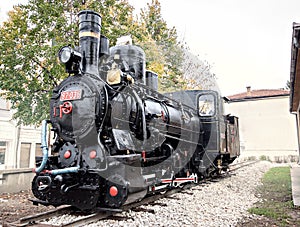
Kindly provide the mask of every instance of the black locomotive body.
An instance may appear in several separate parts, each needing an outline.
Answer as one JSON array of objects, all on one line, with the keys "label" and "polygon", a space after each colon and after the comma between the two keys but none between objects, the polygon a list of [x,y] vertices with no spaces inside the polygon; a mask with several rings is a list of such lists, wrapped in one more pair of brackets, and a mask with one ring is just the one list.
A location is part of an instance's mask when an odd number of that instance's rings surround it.
[{"label": "black locomotive body", "polygon": [[[223,116],[223,101],[215,91],[186,91],[162,94],[157,91],[157,75],[150,71],[145,71],[145,55],[142,49],[133,45],[120,45],[109,48],[107,39],[101,35],[101,18],[96,12],[86,10],[79,13],[79,50],[74,50],[68,46],[61,49],[59,55],[60,60],[65,64],[70,76],[54,89],[50,104],[50,120],[42,121],[42,141],[43,157],[37,157],[36,175],[32,182],[32,191],[37,199],[34,203],[58,206],[64,204],[70,204],[82,210],[91,210],[107,208],[118,208],[124,204],[139,200],[151,193],[179,186],[188,182],[196,183],[207,175],[217,173],[228,168],[228,166],[239,154],[238,120],[235,116]],[[52,130],[57,137],[51,148],[51,155],[48,157],[47,133],[47,124],[51,122]]]}]

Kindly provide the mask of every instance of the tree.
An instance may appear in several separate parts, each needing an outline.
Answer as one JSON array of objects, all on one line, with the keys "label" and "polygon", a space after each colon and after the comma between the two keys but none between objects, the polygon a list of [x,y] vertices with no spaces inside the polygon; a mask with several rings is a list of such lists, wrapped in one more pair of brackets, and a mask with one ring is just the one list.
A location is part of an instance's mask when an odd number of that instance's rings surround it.
[{"label": "tree", "polygon": [[184,88],[186,90],[209,90],[209,89],[213,90],[217,90],[216,76],[211,71],[211,65],[206,61],[201,60],[186,49],[187,50],[184,50],[182,67],[183,75],[183,80],[186,81]]},{"label": "tree", "polygon": [[161,10],[161,6],[158,0],[152,0],[151,4],[147,3],[147,8],[141,11],[141,25],[144,29],[146,33],[148,38],[145,43],[140,44],[144,49],[146,53],[147,59],[147,67],[152,70],[157,72],[159,75],[160,86],[160,90],[169,91],[177,90],[183,88],[183,80],[180,79],[182,75],[180,68],[182,61],[182,49],[180,45],[177,40],[177,32],[175,27],[169,29],[166,22],[162,17]]},{"label": "tree", "polygon": [[[0,37],[2,37],[0,44],[0,53],[1,57],[0,62],[0,88],[5,91],[5,98],[9,99],[12,103],[12,107],[17,110],[15,117],[26,124],[29,124],[47,116],[46,112],[49,98],[48,88],[55,86],[60,79],[59,75],[64,75],[63,70],[56,64],[56,54],[57,48],[51,48],[50,41],[57,36],[55,31],[60,27],[64,27],[64,21],[59,20],[56,24],[49,23],[55,16],[56,10],[53,10],[51,15],[48,14],[48,19],[40,17],[41,12],[30,12],[30,7],[19,6],[9,13],[9,20],[0,28]],[[43,24],[50,28],[48,33],[46,28]],[[44,12],[48,11],[45,5]]]},{"label": "tree", "polygon": [[39,124],[43,119],[48,118],[49,108],[49,101],[52,89],[61,81],[68,76],[64,71],[64,67],[59,64],[57,60],[57,53],[59,48],[67,44],[76,44],[78,37],[77,13],[81,10],[86,8],[97,11],[104,15],[102,23],[102,32],[110,39],[113,44],[120,35],[127,34],[133,29],[134,25],[132,15],[133,9],[126,0],[103,0],[99,1],[67,0],[29,0],[28,4],[16,6],[9,14],[9,19],[0,28],[0,88],[2,95],[12,103],[12,108],[16,110],[14,117],[21,123],[26,125],[33,124]]},{"label": "tree", "polygon": [[102,15],[102,33],[109,38],[111,46],[115,44],[118,37],[131,34],[134,43],[139,45],[145,50],[147,59],[147,68],[158,73],[160,81],[160,90],[170,91],[187,88],[185,80],[193,77],[183,76],[186,69],[184,64],[184,49],[177,41],[177,33],[174,27],[169,29],[161,14],[161,7],[158,0],[154,0],[141,13],[141,19],[133,18],[133,7],[125,0],[38,0],[29,0],[28,4],[15,6],[13,11],[9,12],[9,19],[0,28],[0,87],[1,95],[12,102],[12,108],[16,111],[14,116],[21,125],[38,124],[49,117],[49,101],[54,87],[67,77],[63,66],[59,64],[57,57],[58,50],[63,46],[69,44],[78,45],[78,22],[77,13],[84,9],[94,10]]}]

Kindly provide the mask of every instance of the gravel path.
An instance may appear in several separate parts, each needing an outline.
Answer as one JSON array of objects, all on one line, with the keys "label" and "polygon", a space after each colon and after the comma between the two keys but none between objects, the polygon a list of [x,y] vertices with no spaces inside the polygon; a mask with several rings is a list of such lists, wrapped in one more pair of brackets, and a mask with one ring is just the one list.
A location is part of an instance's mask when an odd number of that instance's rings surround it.
[{"label": "gravel path", "polygon": [[[185,191],[184,193],[177,193],[171,197],[162,199],[158,201],[153,205],[142,206],[137,210],[132,210],[118,214],[114,218],[100,221],[86,226],[92,227],[101,226],[180,226],[235,226],[242,223],[246,219],[253,219],[260,218],[248,213],[247,210],[260,199],[254,196],[255,188],[261,184],[260,180],[262,176],[267,170],[276,165],[269,162],[260,162],[245,168],[239,169],[230,177],[225,178],[215,182],[202,184]],[[71,219],[67,215],[65,219]],[[57,218],[54,223],[58,224]]]}]

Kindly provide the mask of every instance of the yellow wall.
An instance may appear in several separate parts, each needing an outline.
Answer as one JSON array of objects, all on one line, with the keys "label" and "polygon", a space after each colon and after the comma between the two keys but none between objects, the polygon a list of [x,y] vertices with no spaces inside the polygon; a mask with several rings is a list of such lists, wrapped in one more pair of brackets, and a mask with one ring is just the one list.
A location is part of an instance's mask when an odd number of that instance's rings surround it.
[{"label": "yellow wall", "polygon": [[235,102],[225,105],[226,112],[239,117],[241,148],[241,153],[247,156],[258,156],[265,155],[271,158],[278,156],[299,155],[298,150],[296,123],[295,115],[289,113],[289,96],[282,96],[280,97],[276,97],[250,101]]}]

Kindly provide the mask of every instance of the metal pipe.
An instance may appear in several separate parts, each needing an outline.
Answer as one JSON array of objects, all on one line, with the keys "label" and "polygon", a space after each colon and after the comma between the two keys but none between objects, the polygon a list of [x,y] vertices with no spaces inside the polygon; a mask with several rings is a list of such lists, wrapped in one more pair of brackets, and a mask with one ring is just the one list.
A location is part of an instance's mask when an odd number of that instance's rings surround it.
[{"label": "metal pipe", "polygon": [[[47,135],[47,127],[48,121],[43,119],[42,124],[41,142],[41,146],[43,153],[43,157],[41,165],[37,168],[34,169],[34,172],[39,173],[44,170],[45,167],[48,160],[48,154]],[[74,167],[73,167],[62,169],[55,170],[45,171],[53,175],[63,174],[66,173],[77,173],[80,167],[78,166]]]},{"label": "metal pipe", "polygon": [[77,173],[80,167],[78,166],[74,167],[71,167],[63,169],[52,170],[48,172],[52,175],[56,175],[70,173]]},{"label": "metal pipe", "polygon": [[300,140],[299,123],[298,114],[300,109],[299,108],[296,114],[295,112],[296,122],[297,137],[298,147],[298,156],[299,154],[298,159],[298,164],[300,164]]},{"label": "metal pipe", "polygon": [[142,122],[143,136],[143,145],[145,145],[145,142],[147,138],[147,133],[146,124],[145,113],[144,106],[141,99],[135,91],[136,90],[132,90],[132,93],[137,102],[139,107],[140,107],[142,114],[141,113],[142,118]]},{"label": "metal pipe", "polygon": [[42,123],[41,140],[41,145],[43,156],[42,162],[40,166],[39,167],[34,169],[34,172],[39,173],[44,169],[48,159],[48,153],[47,136],[47,125],[48,121],[47,120],[43,120]]}]

